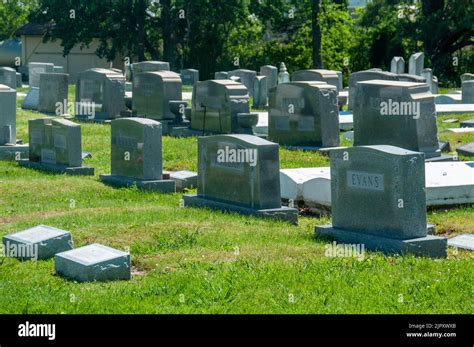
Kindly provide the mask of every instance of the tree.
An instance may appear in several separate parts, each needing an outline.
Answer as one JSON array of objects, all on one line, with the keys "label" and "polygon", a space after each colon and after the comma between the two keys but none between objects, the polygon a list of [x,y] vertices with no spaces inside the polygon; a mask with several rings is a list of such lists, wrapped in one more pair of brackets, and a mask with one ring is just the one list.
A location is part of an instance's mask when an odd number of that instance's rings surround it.
[{"label": "tree", "polygon": [[321,34],[320,11],[320,0],[312,0],[312,55],[313,67],[318,69],[322,68],[321,47]]},{"label": "tree", "polygon": [[27,23],[28,16],[32,10],[36,8],[37,4],[37,0],[2,0],[0,3],[0,41],[6,39],[14,38],[16,30],[20,28],[23,25]]}]

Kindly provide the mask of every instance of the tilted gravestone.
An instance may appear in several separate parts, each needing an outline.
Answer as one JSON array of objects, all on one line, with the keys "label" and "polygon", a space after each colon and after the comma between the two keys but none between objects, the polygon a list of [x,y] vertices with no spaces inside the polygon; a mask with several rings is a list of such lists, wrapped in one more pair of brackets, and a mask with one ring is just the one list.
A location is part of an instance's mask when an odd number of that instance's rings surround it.
[{"label": "tilted gravestone", "polygon": [[349,74],[349,104],[348,106],[351,111],[354,107],[356,98],[355,96],[357,83],[362,81],[373,80],[385,80],[396,81],[400,78],[396,74],[388,72],[383,71],[379,69],[372,69],[368,70],[360,71]]},{"label": "tilted gravestone", "polygon": [[392,59],[391,63],[391,67],[390,72],[397,74],[404,74],[405,72],[405,62],[403,58],[403,57],[396,56]]},{"label": "tilted gravestone", "polygon": [[390,145],[424,153],[427,158],[441,157],[437,133],[436,115],[434,97],[430,92],[427,84],[395,81],[372,80],[358,83],[356,91],[357,102],[354,109],[354,146],[375,145]]},{"label": "tilted gravestone", "polygon": [[265,65],[260,68],[260,76],[266,76],[267,78],[267,92],[278,84],[278,68],[274,66],[270,65]]},{"label": "tilted gravestone", "polygon": [[125,98],[125,79],[123,75],[111,70],[98,68],[87,70],[78,74],[78,78],[76,84],[76,117],[82,119],[86,119],[102,121],[113,119],[120,117],[120,113],[126,109]]},{"label": "tilted gravestone", "polygon": [[15,69],[8,67],[0,67],[0,84],[3,85],[10,87],[8,88],[16,89],[18,86],[17,77],[17,73]]},{"label": "tilted gravestone", "polygon": [[256,108],[262,108],[267,106],[268,102],[268,84],[267,86],[268,80],[266,76],[256,76],[254,80],[254,84],[253,91],[254,89],[253,103],[253,107]]},{"label": "tilted gravestone", "polygon": [[314,69],[312,70],[301,70],[294,73],[291,77],[291,81],[295,82],[300,81],[320,81],[336,87],[338,92],[340,86],[342,82],[339,80],[340,76],[337,71],[328,70],[320,69]]},{"label": "tilted gravestone", "polygon": [[3,244],[5,248],[5,256],[17,258],[23,260],[42,260],[52,258],[55,254],[69,250],[73,248],[71,233],[67,231],[61,230],[53,227],[41,225],[19,232],[9,235],[3,236]]},{"label": "tilted gravestone", "polygon": [[281,207],[281,201],[279,171],[279,149],[277,144],[268,141],[252,135],[218,135],[207,137],[199,137],[198,142],[198,180],[197,195],[183,195],[185,206],[196,207],[206,207],[214,209],[233,211],[244,214],[285,220],[295,223],[297,222],[297,209]]},{"label": "tilted gravestone", "polygon": [[80,125],[65,119],[37,119],[29,121],[29,160],[23,160],[19,161],[21,166],[40,170],[73,175],[94,175],[94,169],[89,167],[82,166],[82,156],[81,129]]},{"label": "tilted gravestone", "polygon": [[465,80],[462,84],[462,103],[467,104],[474,104],[474,80]]},{"label": "tilted gravestone", "polygon": [[56,254],[55,257],[55,270],[57,274],[66,278],[79,282],[109,281],[118,280],[131,280],[131,263],[130,254],[122,251],[98,244],[93,244],[87,246]]},{"label": "tilted gravestone", "polygon": [[211,80],[199,82],[194,88],[193,95],[193,102],[191,122],[191,128],[196,131],[199,131],[205,134],[214,133],[252,133],[252,127],[258,120],[258,116],[254,116],[250,114],[250,110],[248,90],[243,84],[229,80]]},{"label": "tilted gravestone", "polygon": [[180,71],[182,82],[183,85],[187,85],[194,86],[199,80],[199,70],[193,69],[184,69]]},{"label": "tilted gravestone", "polygon": [[17,103],[16,98],[17,94],[16,90],[4,85],[0,84],[0,160],[19,160],[27,157],[28,153],[28,145],[17,144],[16,129],[16,111]]},{"label": "tilted gravestone", "polygon": [[425,179],[425,163],[423,154],[391,146],[370,146],[333,150],[331,154],[332,225],[316,227],[316,234],[329,236],[341,243],[350,244],[364,244],[364,248],[376,250],[391,254],[399,254],[412,253],[416,255],[443,258],[447,257],[447,242],[445,238],[427,235]]},{"label": "tilted gravestone", "polygon": [[414,75],[418,75],[420,76],[424,68],[424,53],[420,52],[411,55],[409,61],[409,74]]},{"label": "tilted gravestone", "polygon": [[270,91],[269,116],[269,122],[268,137],[270,141],[276,142],[282,145],[300,147],[334,147],[339,146],[339,117],[337,101],[337,92],[336,87],[322,82],[312,81],[314,82],[293,82],[281,84]]},{"label": "tilted gravestone", "polygon": [[245,86],[248,90],[249,94],[249,96],[253,97],[253,94],[254,80],[257,75],[257,72],[252,70],[242,69],[238,69],[229,72],[229,78],[236,77],[240,78],[240,82],[245,85]]},{"label": "tilted gravestone", "polygon": [[40,79],[39,75],[42,73],[50,73],[54,72],[54,64],[50,63],[42,63],[32,62],[28,64],[29,78],[29,87],[32,88],[39,88]]},{"label": "tilted gravestone", "polygon": [[40,76],[40,85],[39,92],[38,111],[40,112],[58,115],[62,115],[67,113],[69,76],[68,74],[60,73],[42,73]]},{"label": "tilted gravestone", "polygon": [[148,118],[160,121],[167,120],[171,121],[176,118],[176,114],[172,112],[170,105],[170,101],[182,101],[182,86],[181,77],[176,73],[169,71],[160,71],[158,72],[145,72],[135,76],[133,87],[133,100],[132,104],[133,110],[137,112],[138,117]]},{"label": "tilted gravestone", "polygon": [[175,191],[175,182],[171,180],[164,180],[162,168],[162,128],[161,123],[150,119],[140,118],[123,118],[112,121],[111,126],[111,175],[101,175],[100,178],[103,182],[117,186],[131,186],[136,185],[139,189],[170,193]]}]

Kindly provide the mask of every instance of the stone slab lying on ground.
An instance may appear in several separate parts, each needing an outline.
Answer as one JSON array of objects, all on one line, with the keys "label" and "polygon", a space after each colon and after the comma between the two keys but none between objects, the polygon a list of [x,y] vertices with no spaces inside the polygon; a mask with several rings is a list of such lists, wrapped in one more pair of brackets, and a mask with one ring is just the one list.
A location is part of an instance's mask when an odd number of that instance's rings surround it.
[{"label": "stone slab lying on ground", "polygon": [[448,246],[469,250],[474,250],[474,234],[464,234],[448,239]]},{"label": "stone slab lying on ground", "polygon": [[39,88],[30,88],[30,90],[25,97],[21,105],[22,109],[32,110],[36,110],[38,109],[39,97]]},{"label": "stone slab lying on ground", "polygon": [[41,162],[33,162],[29,160],[20,160],[18,162],[20,166],[37,170],[61,174],[71,175],[92,176],[94,175],[94,168],[82,166],[80,167],[69,167],[64,165],[47,163]]},{"label": "stone slab lying on ground", "polygon": [[296,169],[284,169],[280,170],[280,177],[281,193],[282,199],[297,201],[306,201],[312,197],[317,196],[318,205],[330,206],[331,202],[330,171],[330,167],[322,167],[318,168]]},{"label": "stone slab lying on ground", "polygon": [[136,186],[138,189],[146,191],[151,191],[163,193],[175,193],[175,182],[172,180],[142,180],[134,178],[117,175],[104,174],[100,176],[100,180],[106,184],[113,186],[120,187],[129,187]]},{"label": "stone slab lying on ground", "polygon": [[438,105],[452,104],[461,103],[462,101],[462,95],[459,93],[454,93],[450,94],[441,94],[435,95],[435,103]]},{"label": "stone slab lying on ground", "polygon": [[436,111],[438,116],[450,115],[455,114],[474,114],[474,104],[437,104],[436,107]]},{"label": "stone slab lying on ground", "polygon": [[72,280],[80,282],[104,281],[123,280],[131,280],[131,265],[130,254],[122,251],[118,250],[99,244],[93,244],[87,246],[56,254],[55,259],[55,270],[57,274]]},{"label": "stone slab lying on ground", "polygon": [[474,132],[474,128],[469,128],[465,127],[467,128],[451,128],[445,129],[445,132],[458,133],[470,133]]},{"label": "stone slab lying on ground", "polygon": [[466,144],[457,148],[457,150],[458,154],[466,156],[474,156],[474,142],[473,142]]},{"label": "stone slab lying on ground", "polygon": [[170,179],[174,181],[176,185],[176,189],[177,191],[181,191],[185,189],[196,188],[197,186],[197,176],[198,178],[197,172],[182,170],[184,171],[170,172]]},{"label": "stone slab lying on ground", "polygon": [[463,128],[470,128],[474,127],[474,119],[470,119],[470,120],[461,121],[460,123],[460,127]]},{"label": "stone slab lying on ground", "polygon": [[24,260],[41,260],[51,258],[56,254],[62,252],[72,249],[72,238],[70,232],[44,225],[40,225],[20,232],[8,235],[3,237],[3,242],[5,249],[5,256],[12,257]]},{"label": "stone slab lying on ground", "polygon": [[459,120],[454,118],[449,119],[443,120],[442,119],[442,123],[448,124],[455,123],[459,123]]}]

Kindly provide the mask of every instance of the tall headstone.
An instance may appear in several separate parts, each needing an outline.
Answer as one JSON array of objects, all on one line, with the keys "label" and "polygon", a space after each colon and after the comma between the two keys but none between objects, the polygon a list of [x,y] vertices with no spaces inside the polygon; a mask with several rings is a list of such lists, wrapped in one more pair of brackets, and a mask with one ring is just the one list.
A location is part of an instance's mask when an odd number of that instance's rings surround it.
[{"label": "tall headstone", "polygon": [[193,69],[184,69],[180,71],[183,86],[184,85],[194,86],[199,80],[199,70]]},{"label": "tall headstone", "polygon": [[314,69],[312,70],[301,70],[293,73],[291,79],[293,82],[300,81],[320,81],[336,87],[338,92],[341,84],[340,77],[336,71],[320,69]]},{"label": "tall headstone", "polygon": [[257,72],[252,70],[244,69],[238,69],[229,72],[229,78],[233,77],[237,77],[240,78],[240,82],[245,85],[249,93],[249,96],[253,97],[253,94],[254,80],[257,75]]},{"label": "tall headstone", "polygon": [[28,64],[29,78],[29,84],[30,88],[39,88],[40,77],[38,76],[42,73],[50,73],[54,72],[54,64],[50,63],[42,63],[32,62]]},{"label": "tall headstone", "polygon": [[385,80],[396,81],[400,78],[396,74],[388,72],[383,71],[379,69],[372,69],[368,70],[360,71],[350,74],[349,79],[349,108],[351,111],[354,107],[355,101],[356,100],[355,96],[357,83],[362,81],[373,80]]},{"label": "tall headstone", "polygon": [[427,235],[425,176],[424,154],[390,146],[368,146],[366,147],[355,147],[331,151],[331,185],[332,207],[332,225],[316,227],[316,234],[329,236],[344,244],[363,244],[364,248],[377,250],[391,254],[399,254],[412,253],[416,255],[443,258],[447,256],[447,242],[445,238]]},{"label": "tall headstone", "polygon": [[438,142],[436,116],[434,97],[430,92],[427,84],[396,81],[372,80],[357,83],[356,96],[357,102],[354,108],[354,146],[375,145],[390,145],[424,153],[427,158],[441,157],[441,153]]},{"label": "tall headstone", "polygon": [[222,71],[220,72],[215,72],[214,76],[216,77],[213,79],[218,80],[229,79],[229,75],[228,72]]},{"label": "tall headstone", "polygon": [[278,77],[278,84],[281,84],[290,82],[290,76],[287,69],[285,64],[282,62],[280,65]]},{"label": "tall headstone", "polygon": [[339,116],[337,102],[337,92],[336,87],[325,83],[316,81],[311,82],[293,82],[281,84],[270,91],[269,116],[269,123],[268,136],[269,140],[286,146],[307,147],[334,147],[339,146]]},{"label": "tall headstone", "polygon": [[40,112],[54,114],[59,116],[67,113],[69,76],[68,74],[60,73],[42,73],[40,76],[40,85],[39,92],[38,111]]},{"label": "tall headstone", "polygon": [[0,67],[0,84],[3,85],[10,87],[8,88],[16,89],[18,84],[17,79],[17,73],[15,69],[8,67]]},{"label": "tall headstone", "polygon": [[147,72],[136,75],[134,79],[133,90],[133,98],[132,107],[139,117],[154,119],[159,121],[168,120],[174,120],[176,116],[172,111],[170,104],[171,101],[182,101],[182,84],[181,77],[176,73],[169,71],[158,71],[156,72]]},{"label": "tall headstone", "polygon": [[260,75],[262,76],[266,76],[267,78],[267,86],[268,90],[267,92],[278,84],[278,68],[274,66],[270,65],[265,65],[260,68]]},{"label": "tall headstone", "polygon": [[150,190],[164,192],[175,192],[175,183],[171,180],[164,180],[162,166],[162,128],[161,123],[154,120],[142,118],[123,118],[112,121],[111,126],[111,175],[101,175],[100,179],[106,183],[118,186],[130,186],[135,185],[139,188],[146,190]]},{"label": "tall headstone", "polygon": [[413,75],[417,75],[420,76],[424,68],[424,53],[420,52],[411,55],[409,61],[409,74]]},{"label": "tall headstone", "polygon": [[23,160],[19,162],[21,166],[42,170],[73,175],[94,175],[94,168],[82,167],[82,154],[81,131],[81,126],[66,119],[48,119],[37,119],[29,121],[29,139],[30,145],[29,156],[29,160]]},{"label": "tall headstone", "polygon": [[431,92],[434,94],[434,87],[433,74],[432,69],[428,68],[422,70],[421,75],[423,77],[426,79],[426,83],[427,83],[429,87]]},{"label": "tall headstone", "polygon": [[467,104],[474,104],[474,79],[472,80],[465,80],[462,84],[462,103]]},{"label": "tall headstone", "polygon": [[268,80],[266,76],[256,76],[254,80],[254,84],[253,91],[254,89],[253,106],[255,108],[262,108],[267,106],[268,102]]},{"label": "tall headstone", "polygon": [[121,111],[126,110],[125,97],[125,78],[123,75],[111,70],[94,68],[85,71],[78,74],[78,78],[76,84],[76,117],[83,119],[105,120],[114,119],[120,116]]},{"label": "tall headstone", "polygon": [[198,180],[197,195],[184,195],[185,206],[205,207],[224,210],[234,211],[245,214],[286,220],[297,223],[297,209],[281,207],[280,181],[279,174],[279,152],[278,145],[258,137],[250,135],[219,135],[198,138]]},{"label": "tall headstone", "polygon": [[404,74],[405,72],[405,62],[403,57],[396,56],[392,59],[391,64],[391,68],[390,72],[397,74]]},{"label": "tall headstone", "polygon": [[248,90],[243,84],[229,80],[210,80],[200,82],[194,87],[191,126],[192,129],[203,133],[222,133],[226,134],[233,133],[241,133],[252,132],[252,127],[246,122],[250,116],[250,110]]}]

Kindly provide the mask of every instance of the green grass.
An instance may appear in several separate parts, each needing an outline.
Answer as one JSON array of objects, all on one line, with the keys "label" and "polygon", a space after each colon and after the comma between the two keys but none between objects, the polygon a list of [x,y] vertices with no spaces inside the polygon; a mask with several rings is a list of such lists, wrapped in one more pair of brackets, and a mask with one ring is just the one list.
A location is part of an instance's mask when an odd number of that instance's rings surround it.
[{"label": "green grass", "polygon": [[[0,162],[0,236],[40,224],[46,224],[71,231],[77,247],[96,242],[131,251],[134,275],[131,281],[79,284],[54,275],[54,261],[22,262],[8,258],[0,258],[0,313],[472,313],[473,256],[471,252],[450,250],[448,259],[438,260],[410,257],[390,257],[369,251],[363,261],[352,258],[328,258],[324,253],[327,242],[314,237],[314,226],[329,223],[329,218],[301,217],[298,226],[237,215],[180,207],[181,194],[165,195],[141,192],[134,189],[115,189],[100,183],[97,176],[110,170],[110,126],[82,123],[83,150],[93,152],[93,157],[84,163],[96,168],[96,177],[70,177],[43,173],[18,167],[16,163]],[[439,235],[451,236],[474,231],[474,206],[460,206],[456,208],[429,210],[428,222],[436,224]],[[166,170],[197,169],[197,138],[180,139],[164,137],[164,165]],[[329,166],[328,159],[316,153],[280,149],[281,168]],[[27,120],[43,116],[37,113],[18,110],[18,136],[27,140]],[[453,147],[474,140],[474,135],[443,134],[441,138],[450,141]],[[343,145],[351,145],[350,141],[344,140]]]}]

